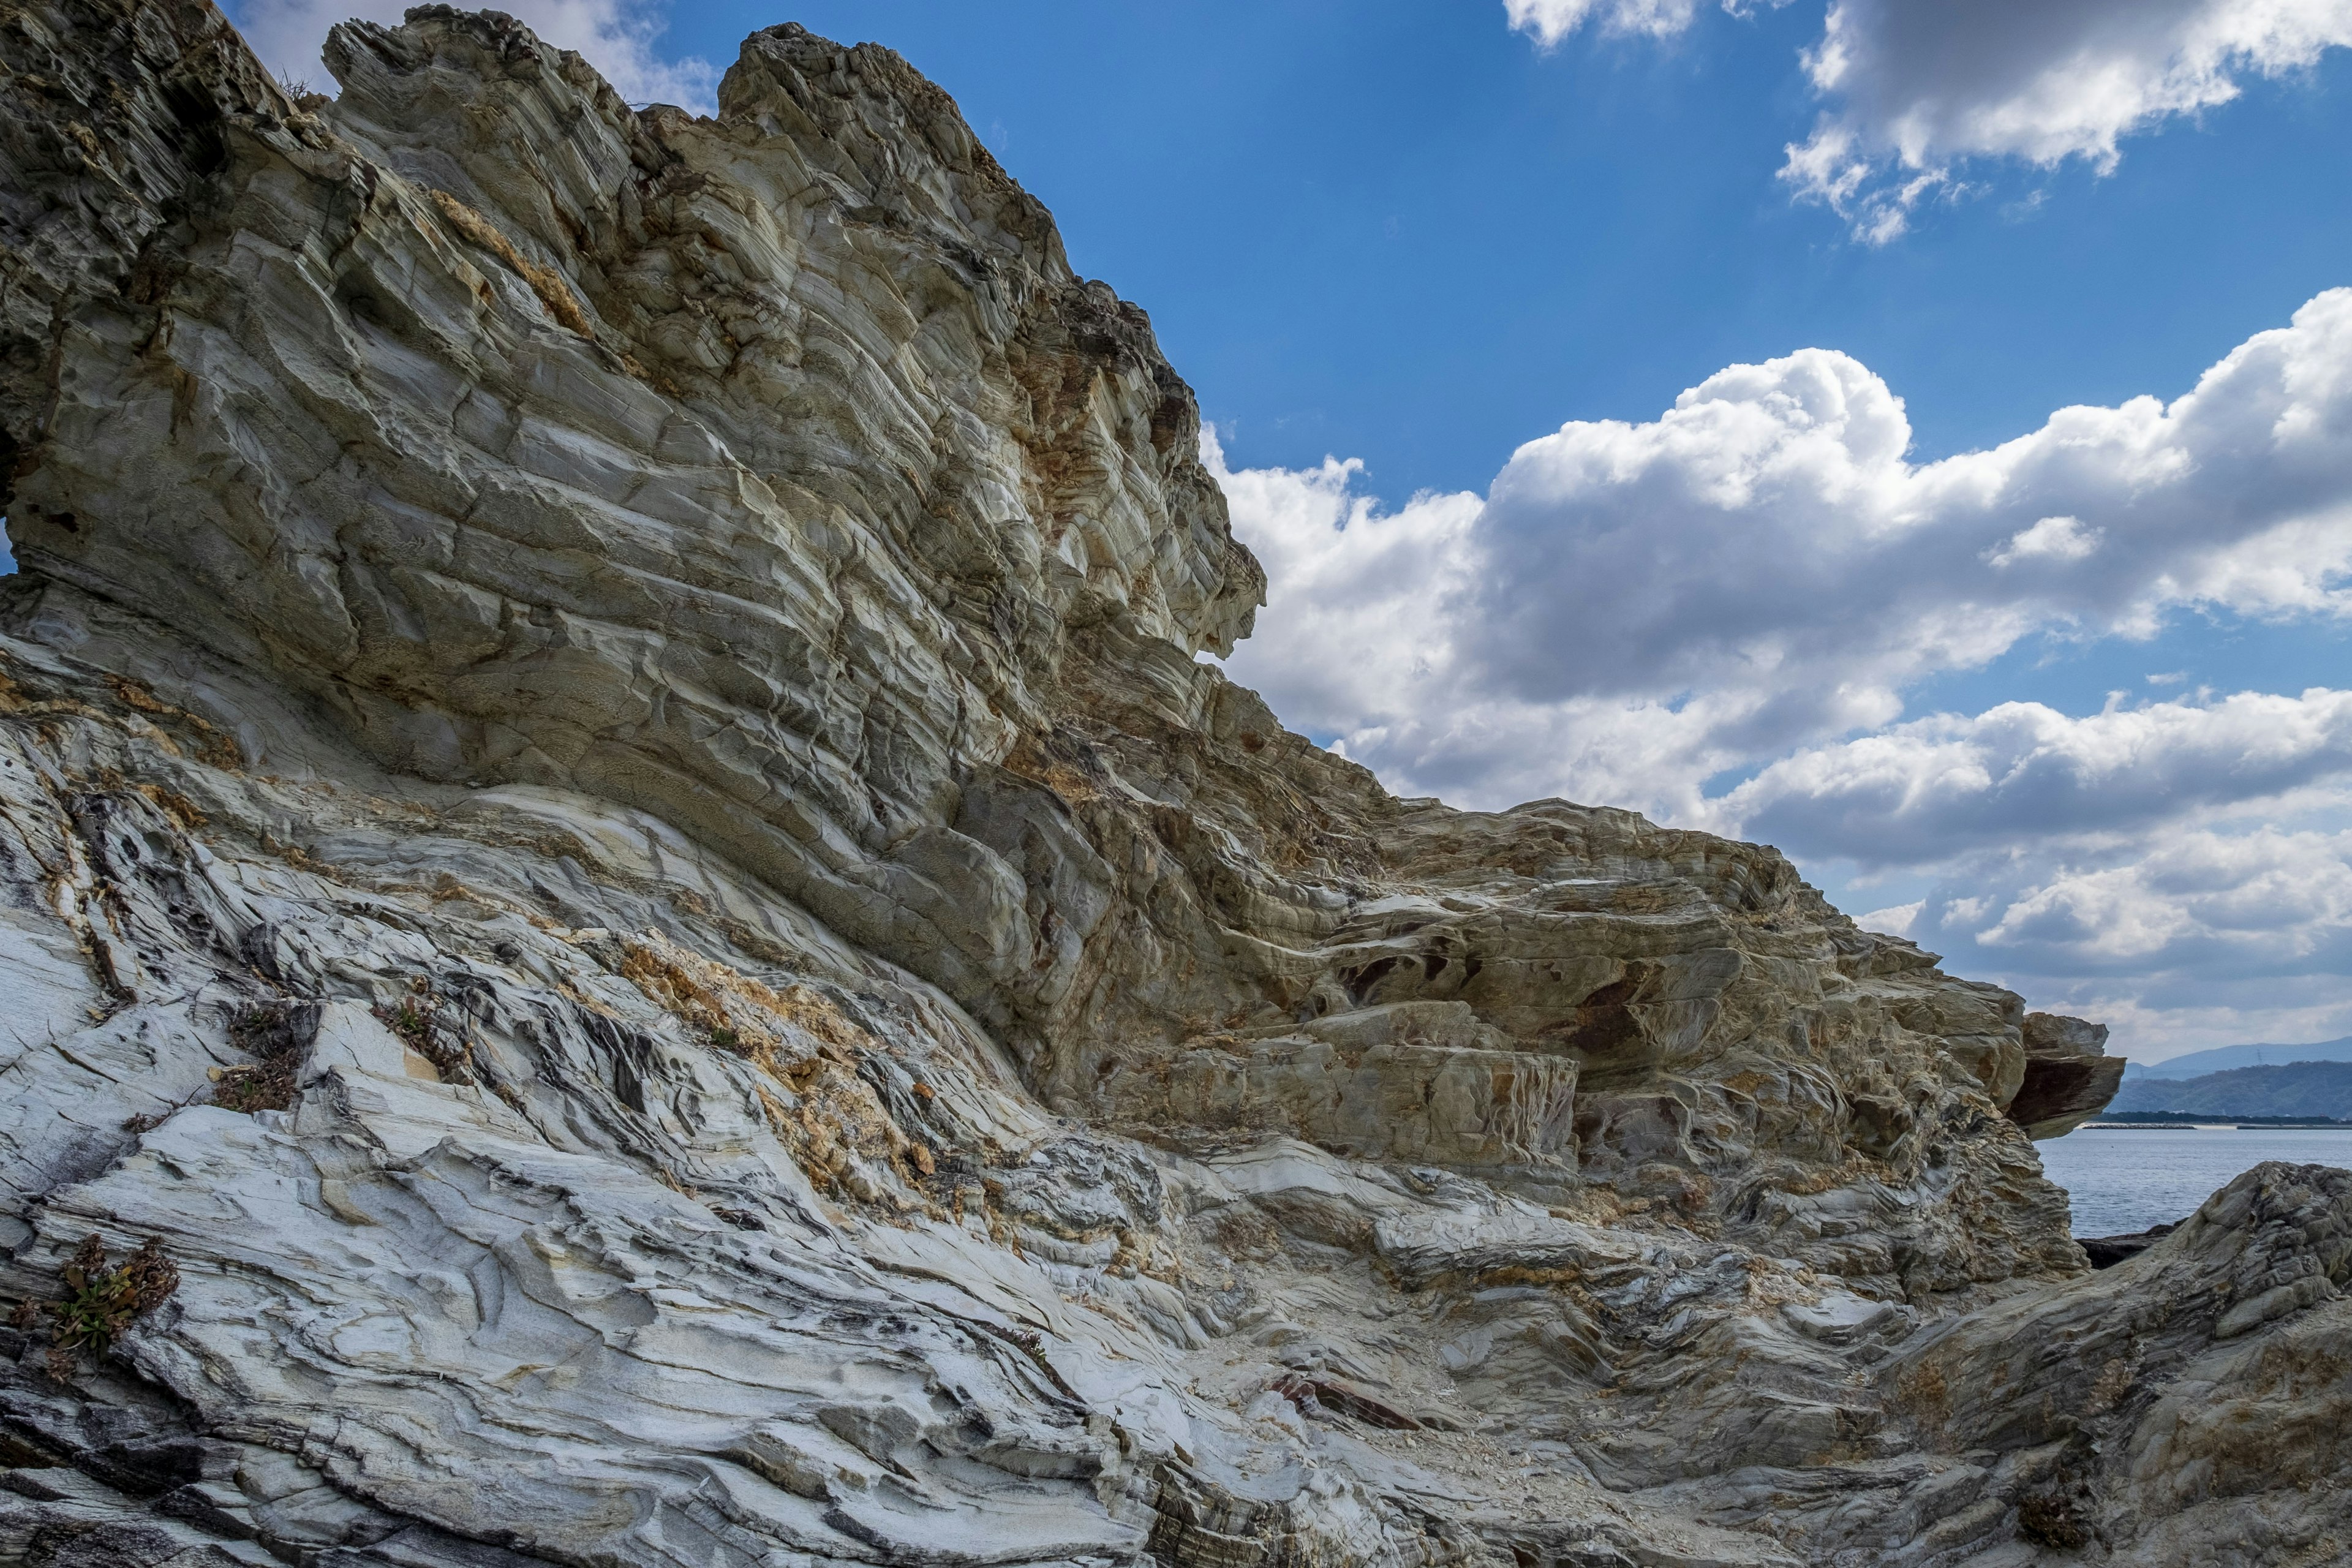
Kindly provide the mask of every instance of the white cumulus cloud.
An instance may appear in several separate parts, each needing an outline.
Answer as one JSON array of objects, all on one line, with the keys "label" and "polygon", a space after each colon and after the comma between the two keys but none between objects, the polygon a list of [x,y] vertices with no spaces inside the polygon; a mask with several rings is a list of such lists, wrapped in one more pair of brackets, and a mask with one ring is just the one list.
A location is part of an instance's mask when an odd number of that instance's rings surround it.
[{"label": "white cumulus cloud", "polygon": [[2257,616],[2352,614],[2352,289],[2319,295],[2284,327],[2249,339],[2179,398],[2058,410],[2040,429],[1988,450],[1915,464],[1902,400],[1851,356],[1818,349],[1717,373],[1650,422],[1578,421],[1517,449],[1486,497],[1421,497],[1391,517],[1349,492],[1353,465],[1227,474],[1238,528],[1268,562],[1274,604],[1235,665],[1305,728],[1341,735],[1349,752],[1411,787],[1446,788],[1492,805],[1535,784],[1689,815],[1706,775],[1900,717],[1903,689],[1935,672],[1981,666],[2032,635],[2146,637],[2187,607]]},{"label": "white cumulus cloud", "polygon": [[[666,28],[667,6],[659,0],[499,0],[498,7],[529,26],[544,42],[583,54],[628,102],[667,101],[703,113],[715,110],[716,68],[699,58],[665,58],[656,46]],[[320,89],[331,87],[320,53],[328,31],[341,21],[357,19],[396,25],[403,20],[411,0],[238,0],[228,7],[232,17],[258,57],[285,80],[307,82]]]},{"label": "white cumulus cloud", "polygon": [[1957,168],[1969,159],[2015,159],[2045,168],[2079,157],[2103,171],[2115,166],[2124,137],[2234,99],[2249,79],[2275,77],[2313,66],[2326,49],[2352,44],[2352,0],[1833,0],[1821,38],[1802,58],[1807,76],[1829,105],[1809,139],[1790,146],[1780,175],[1804,196],[1823,202],[1852,220],[1858,237],[1879,243],[1901,234],[1919,202],[1954,184]]},{"label": "white cumulus cloud", "polygon": [[[1937,889],[1873,913],[1932,944],[1966,941],[1977,972],[2022,973],[2048,955],[2083,985],[2117,962],[2186,965],[2210,984],[2254,941],[2232,900],[2292,911],[2303,974],[2341,946],[2331,900],[2352,823],[2352,692],[2171,692],[2160,702],[2117,697],[2089,715],[2020,700],[1972,714],[1906,714],[1906,694],[1931,675],[1980,667],[2027,639],[2146,638],[2185,615],[2352,623],[2352,289],[2318,295],[2284,327],[2251,337],[2177,397],[2057,410],[2037,429],[1987,450],[1916,463],[1902,399],[1858,361],[1821,349],[1718,372],[1651,421],[1578,421],[1517,448],[1486,493],[1422,496],[1386,514],[1363,494],[1360,464],[1233,471],[1212,437],[1202,453],[1227,489],[1237,531],[1268,565],[1270,606],[1229,666],[1295,726],[1326,737],[1400,790],[1491,808],[1556,794],[1780,843],[1802,862],[1932,879]],[[2291,820],[2311,834],[2299,863],[2264,834]],[[2311,889],[2289,899],[2273,884],[2291,870]],[[2195,866],[2221,879],[2191,890]]]},{"label": "white cumulus cloud", "polygon": [[2159,1056],[2210,1045],[2336,1037],[2352,1031],[2352,1003],[2345,983],[2352,965],[2352,801],[2338,794],[2333,824],[2208,827],[2179,821],[2104,847],[2078,846],[2052,854],[1985,856],[1958,864],[1914,910],[1881,911],[1906,919],[1902,933],[1943,954],[1962,973],[1998,975],[2041,1003],[2116,1025],[2125,1055]]},{"label": "white cumulus cloud", "polygon": [[2065,868],[2002,902],[1997,917],[1975,934],[1982,946],[2040,948],[2039,963],[2059,957],[2106,963],[2193,957],[2198,947],[2227,952],[2236,972],[2271,974],[2295,968],[2322,951],[2344,958],[2352,931],[2352,832],[2295,832],[2264,829],[2240,835],[2191,831],[2170,835],[2126,864],[2110,868]]},{"label": "white cumulus cloud", "polygon": [[2038,558],[2057,561],[2077,561],[2094,552],[2100,540],[2100,530],[2085,528],[2077,518],[2067,517],[2044,518],[1987,553],[1984,558],[1995,567],[2005,568],[2016,563]]},{"label": "white cumulus cloud", "polygon": [[2332,805],[2352,775],[2352,692],[2314,688],[2295,697],[2248,692],[2208,702],[2173,701],[2074,718],[2035,702],[2007,702],[1977,716],[1937,715],[1828,746],[1807,748],[1773,763],[1710,805],[1717,822],[1805,854],[1839,857],[1867,865],[1937,863],[1973,851],[2005,851],[2058,841],[2107,844],[2127,839],[2146,826],[2193,816],[2217,816],[2321,788]]},{"label": "white cumulus cloud", "polygon": [[[2352,0],[1831,0],[1821,36],[1800,58],[1805,76],[1824,107],[1809,137],[1788,145],[1780,175],[1800,197],[1832,207],[1864,243],[1884,244],[1905,233],[1922,203],[1964,192],[1970,161],[2014,160],[2046,169],[2079,157],[2104,173],[2117,164],[2124,138],[2231,101],[2251,79],[2277,78],[2313,67],[2328,49],[2352,45]],[[1504,0],[1508,23],[1549,49],[1587,25],[1602,34],[1672,38],[1693,26],[1700,0]],[[1758,8],[1750,0],[1720,0],[1735,16]]]}]

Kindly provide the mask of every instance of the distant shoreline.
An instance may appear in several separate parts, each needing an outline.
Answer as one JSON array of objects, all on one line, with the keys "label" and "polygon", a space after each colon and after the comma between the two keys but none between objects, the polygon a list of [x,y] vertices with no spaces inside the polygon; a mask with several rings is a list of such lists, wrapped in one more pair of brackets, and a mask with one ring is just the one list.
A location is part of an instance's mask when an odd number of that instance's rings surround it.
[{"label": "distant shoreline", "polygon": [[2082,1123],[2075,1131],[2352,1131],[2352,1121],[2327,1120],[2312,1121],[2224,1119],[2208,1120],[2184,1117],[2177,1120],[2097,1121]]}]

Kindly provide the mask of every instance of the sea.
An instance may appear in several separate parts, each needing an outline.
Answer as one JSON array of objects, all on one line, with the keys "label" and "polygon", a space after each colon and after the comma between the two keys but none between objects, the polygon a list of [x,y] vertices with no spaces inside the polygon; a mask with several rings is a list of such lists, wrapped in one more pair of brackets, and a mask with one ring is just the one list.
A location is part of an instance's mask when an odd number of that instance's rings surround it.
[{"label": "sea", "polygon": [[2048,1178],[2069,1192],[2074,1237],[2099,1237],[2144,1231],[2158,1224],[2183,1220],[2233,1176],[2268,1160],[2352,1168],[2352,1129],[2139,1129],[2084,1128],[2037,1145]]}]

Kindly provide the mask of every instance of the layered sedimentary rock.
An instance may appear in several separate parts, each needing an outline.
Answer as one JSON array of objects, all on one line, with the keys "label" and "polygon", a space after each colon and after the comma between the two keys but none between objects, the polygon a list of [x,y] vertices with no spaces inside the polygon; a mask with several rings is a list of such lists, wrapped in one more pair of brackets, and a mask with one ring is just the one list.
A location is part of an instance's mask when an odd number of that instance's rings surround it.
[{"label": "layered sedimentary rock", "polygon": [[[2261,1172],[2137,1261],[2092,1277],[2026,1135],[2089,1105],[2030,1099],[2089,1034],[1839,916],[1775,852],[1555,801],[1486,815],[1391,797],[1202,661],[1246,632],[1263,584],[1197,455],[1198,414],[1139,310],[1070,271],[1050,221],[904,61],[779,26],[748,40],[711,119],[625,106],[587,65],[502,17],[432,7],[332,36],[339,100],[288,100],[207,3],[0,5],[0,405],[20,574],[0,605],[0,984],[13,1040],[0,1131],[11,1296],[0,1561],[386,1563],[1957,1562],[2081,1539],[2127,1561],[2177,1562],[2265,1521],[2239,1561],[2287,1562],[2344,1528],[2336,1458],[2237,1459],[2221,1486],[2192,1389],[2284,1399],[2316,1432],[2333,1394],[2276,1381],[2286,1352],[2340,1354],[2347,1194],[2321,1173]],[[168,1300],[92,1331],[68,1258],[94,1233],[110,1267],[150,1237],[178,1273]],[[2053,1345],[2096,1324],[2119,1348],[2084,1393]],[[1992,1388],[2049,1412],[1993,1420]]]},{"label": "layered sedimentary rock", "polygon": [[2027,1014],[2021,1029],[2025,1058],[2021,1082],[2007,1111],[2035,1141],[2063,1136],[2105,1108],[2117,1093],[2127,1062],[2123,1058],[2105,1055],[2108,1027],[2083,1020],[2045,1014]]}]

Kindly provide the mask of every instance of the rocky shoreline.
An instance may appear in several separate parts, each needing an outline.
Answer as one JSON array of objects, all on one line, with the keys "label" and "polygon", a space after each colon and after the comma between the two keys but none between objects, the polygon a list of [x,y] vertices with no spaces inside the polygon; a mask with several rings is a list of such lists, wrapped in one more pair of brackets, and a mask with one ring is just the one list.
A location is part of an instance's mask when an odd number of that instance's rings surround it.
[{"label": "rocky shoreline", "polygon": [[1392,797],[1200,660],[1246,636],[1264,585],[1198,456],[1198,412],[1139,309],[1070,270],[1051,221],[905,61],[782,26],[749,38],[709,119],[625,105],[588,65],[503,16],[431,6],[333,34],[338,100],[289,100],[207,0],[0,2],[0,427],[19,574],[0,586],[0,992],[7,1019],[0,1215],[0,1563],[397,1564],[1708,1564],[2321,1563],[2347,1539],[2352,1173],[2269,1164],[2233,1182],[2172,1233],[2095,1273],[2032,1147],[2098,1112],[2122,1070],[2096,1025],[2043,1015],[1833,910],[1777,852],[1554,800],[1487,815]]}]

